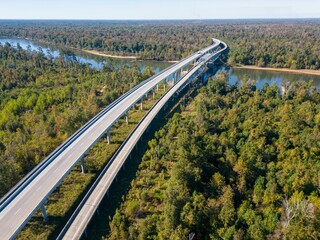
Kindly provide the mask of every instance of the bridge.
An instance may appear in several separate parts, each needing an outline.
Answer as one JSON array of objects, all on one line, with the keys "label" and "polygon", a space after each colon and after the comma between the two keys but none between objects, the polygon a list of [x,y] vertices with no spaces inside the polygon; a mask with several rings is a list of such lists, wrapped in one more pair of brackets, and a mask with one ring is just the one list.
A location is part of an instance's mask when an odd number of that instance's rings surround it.
[{"label": "bridge", "polygon": [[[168,100],[178,91],[188,84],[193,78],[201,73],[204,69],[205,64],[209,61],[215,61],[227,47],[224,43],[214,38],[214,44],[184,59],[141,83],[126,93],[99,113],[52,153],[43,161],[0,200],[0,239],[13,239],[25,225],[37,210],[41,208],[44,219],[48,219],[44,206],[49,196],[61,182],[64,178],[75,166],[80,160],[83,172],[85,171],[85,167],[83,158],[91,147],[104,135],[107,134],[107,139],[110,144],[111,138],[110,130],[113,124],[119,120],[122,116],[126,116],[126,122],[129,120],[128,112],[136,103],[140,102],[143,108],[143,98],[150,92],[154,94],[160,83],[164,82],[173,77],[174,86],[155,104],[144,118],[140,122],[119,149],[115,155],[108,164],[83,200],[59,237],[66,239],[76,239],[80,238],[103,197],[126,159],[137,142],[154,117]],[[183,70],[187,70],[187,74],[182,77]]]}]

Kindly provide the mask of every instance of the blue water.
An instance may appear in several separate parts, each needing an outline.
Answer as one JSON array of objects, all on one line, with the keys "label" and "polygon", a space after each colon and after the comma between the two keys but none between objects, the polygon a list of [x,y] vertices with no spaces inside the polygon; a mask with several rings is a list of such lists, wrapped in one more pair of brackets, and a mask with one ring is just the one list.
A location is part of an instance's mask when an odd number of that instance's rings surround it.
[{"label": "blue water", "polygon": [[283,72],[271,71],[260,70],[242,69],[233,69],[231,68],[227,70],[229,74],[229,82],[232,84],[239,82],[241,83],[241,79],[249,79],[255,81],[255,85],[256,85],[258,89],[261,89],[265,83],[271,84],[275,84],[280,87],[281,87],[283,83],[290,83],[300,81],[304,81],[308,82],[311,81],[311,85],[316,87],[320,90],[320,76],[304,74],[299,74]]},{"label": "blue water", "polygon": [[[117,65],[120,67],[126,65],[129,67],[132,66],[138,66],[141,72],[147,67],[151,67],[152,71],[158,72],[171,65],[172,63],[165,62],[145,61],[137,61],[130,59],[120,59],[108,58],[84,52],[80,50],[72,49],[72,53],[74,53],[77,61],[83,64],[89,64],[92,68],[102,69],[104,65],[108,64],[112,64],[113,66]],[[29,40],[22,39],[6,38],[0,38],[0,44],[4,45],[8,42],[11,46],[16,47],[18,43],[24,50],[35,51],[37,52],[42,51],[46,57],[51,57],[56,58],[60,57],[61,49],[59,47],[41,43]],[[66,48],[64,49],[71,50]]]},{"label": "blue water", "polygon": [[[226,70],[229,72],[230,80],[231,85],[241,81],[241,79],[250,79],[255,81],[257,88],[261,89],[266,82],[270,85],[274,83],[279,86],[284,82],[288,83],[295,81],[312,81],[312,85],[320,89],[320,76],[289,73],[271,71],[244,69],[233,69],[231,68]],[[142,73],[146,67],[150,67],[152,71],[156,72],[156,73],[166,68],[172,64],[167,62],[143,61],[134,61],[130,59],[114,59],[98,56],[84,52],[80,50],[71,50],[75,55],[77,60],[79,63],[90,64],[91,67],[101,69],[106,64],[118,65],[120,67],[125,65],[129,66],[138,66]],[[42,51],[46,56],[55,58],[59,57],[61,51],[58,47],[29,40],[8,38],[0,38],[0,44],[4,45],[7,42],[16,47],[18,43],[23,49],[33,51]]]}]

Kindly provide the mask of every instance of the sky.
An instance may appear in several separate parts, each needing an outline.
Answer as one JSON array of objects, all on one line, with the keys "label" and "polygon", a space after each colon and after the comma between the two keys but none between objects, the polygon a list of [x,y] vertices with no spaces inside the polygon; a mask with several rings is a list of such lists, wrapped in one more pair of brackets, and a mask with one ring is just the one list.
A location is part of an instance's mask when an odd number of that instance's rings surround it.
[{"label": "sky", "polygon": [[269,18],[320,18],[320,0],[122,0],[0,0],[0,19],[101,19],[105,20],[132,19],[227,19]]}]

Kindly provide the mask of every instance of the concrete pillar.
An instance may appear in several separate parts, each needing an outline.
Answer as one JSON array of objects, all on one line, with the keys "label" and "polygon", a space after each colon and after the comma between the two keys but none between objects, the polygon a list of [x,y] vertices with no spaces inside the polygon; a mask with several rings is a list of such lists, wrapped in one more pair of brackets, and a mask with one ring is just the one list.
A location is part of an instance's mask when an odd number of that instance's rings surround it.
[{"label": "concrete pillar", "polygon": [[141,98],[141,104],[140,102],[141,106],[141,110],[143,110],[143,98]]},{"label": "concrete pillar", "polygon": [[110,130],[107,130],[107,141],[109,145],[111,142]]},{"label": "concrete pillar", "polygon": [[176,72],[174,78],[175,76],[174,82],[175,80],[175,84],[178,80],[178,72]]},{"label": "concrete pillar", "polygon": [[126,124],[129,124],[129,115],[127,110],[126,115]]},{"label": "concrete pillar", "polygon": [[157,84],[156,89],[157,93],[159,90],[159,84]]},{"label": "concrete pillar", "polygon": [[41,209],[44,220],[46,223],[48,220],[48,216],[46,212],[46,210],[44,205],[45,204],[41,205]]},{"label": "concrete pillar", "polygon": [[86,169],[84,159],[84,155],[81,160],[81,170],[83,174],[86,173]]},{"label": "concrete pillar", "polygon": [[153,101],[155,98],[155,91],[153,89]]},{"label": "concrete pillar", "polygon": [[166,92],[166,81],[164,81],[164,92]]}]

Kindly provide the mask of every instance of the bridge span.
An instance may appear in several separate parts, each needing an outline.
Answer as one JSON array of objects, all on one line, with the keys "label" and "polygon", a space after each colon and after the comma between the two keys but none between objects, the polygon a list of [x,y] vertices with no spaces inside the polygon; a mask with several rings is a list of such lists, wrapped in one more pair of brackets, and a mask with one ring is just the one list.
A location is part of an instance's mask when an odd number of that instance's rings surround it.
[{"label": "bridge span", "polygon": [[[157,103],[142,120],[120,148],[102,173],[106,173],[98,178],[100,185],[95,183],[96,188],[90,189],[89,194],[86,195],[83,206],[90,206],[92,199],[94,199],[94,204],[92,201],[92,208],[79,207],[73,217],[68,223],[62,235],[66,239],[76,239],[80,238],[96,209],[131,150],[156,114],[174,93],[185,86],[192,78],[202,70],[207,61],[218,58],[227,47],[224,43],[214,38],[214,44],[184,59],[141,83],[126,93],[99,113],[73,135],[50,155],[23,179],[6,195],[0,201],[0,239],[13,239],[25,225],[37,210],[40,208],[46,220],[47,216],[44,206],[49,196],[80,160],[82,163],[82,168],[84,172],[84,168],[83,158],[87,152],[103,135],[107,133],[108,142],[111,142],[110,130],[114,123],[118,121],[121,117],[125,115],[128,122],[128,111],[135,104],[140,101],[142,106],[144,96],[150,92],[154,92],[158,85],[173,76],[174,85]],[[187,74],[182,78],[182,71],[187,69]],[[221,46],[221,51],[215,52]],[[81,218],[81,224],[76,220]]]}]

